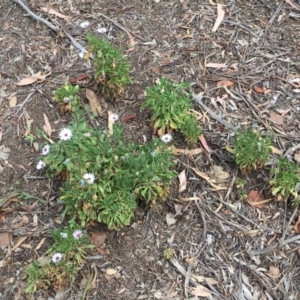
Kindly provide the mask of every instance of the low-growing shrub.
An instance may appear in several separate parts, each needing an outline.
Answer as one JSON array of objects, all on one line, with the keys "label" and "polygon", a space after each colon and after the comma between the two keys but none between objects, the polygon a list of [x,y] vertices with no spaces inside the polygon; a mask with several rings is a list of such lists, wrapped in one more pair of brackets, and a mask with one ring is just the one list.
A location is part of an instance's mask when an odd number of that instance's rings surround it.
[{"label": "low-growing shrub", "polygon": [[94,54],[94,61],[96,70],[95,77],[99,83],[101,87],[102,91],[105,96],[111,100],[115,99],[124,92],[124,89],[127,84],[132,82],[129,76],[130,66],[121,51],[117,49],[108,41],[102,40],[90,34],[87,36],[89,47],[90,52]]},{"label": "low-growing shrub", "polygon": [[137,199],[142,199],[149,205],[154,205],[158,201],[164,200],[168,193],[168,186],[177,173],[171,170],[174,165],[171,150],[163,140],[156,138],[145,144],[139,144],[135,142],[125,142],[123,138],[123,131],[120,126],[114,125],[114,132],[112,136],[105,131],[88,127],[85,120],[79,111],[73,114],[73,119],[67,128],[62,129],[59,135],[60,140],[56,143],[44,146],[41,153],[45,156],[38,162],[37,169],[47,168],[48,176],[59,175],[66,181],[61,189],[60,199],[65,205],[64,215],[69,214],[71,223],[79,220],[82,227],[91,221],[103,222],[110,228],[116,229],[128,224],[134,213]]},{"label": "low-growing shrub", "polygon": [[271,136],[267,136],[262,138],[259,133],[250,128],[245,132],[238,130],[236,132],[234,144],[235,145],[234,152],[235,160],[242,172],[245,173],[261,168],[266,164],[272,151],[270,145],[271,147]]},{"label": "low-growing shrub", "polygon": [[182,132],[188,142],[195,143],[202,132],[196,118],[190,111],[192,107],[191,103],[192,99],[184,90],[190,85],[186,83],[175,84],[163,77],[162,77],[156,85],[151,87],[146,87],[146,98],[141,108],[149,107],[151,109],[152,117],[151,119],[153,124],[154,130],[162,134],[169,132],[174,129]]}]

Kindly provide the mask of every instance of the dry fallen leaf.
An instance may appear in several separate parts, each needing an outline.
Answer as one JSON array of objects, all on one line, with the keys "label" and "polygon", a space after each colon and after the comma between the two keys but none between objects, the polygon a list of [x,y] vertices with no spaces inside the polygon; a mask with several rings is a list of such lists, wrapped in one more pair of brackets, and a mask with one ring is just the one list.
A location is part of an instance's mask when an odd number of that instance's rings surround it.
[{"label": "dry fallen leaf", "polygon": [[0,146],[0,159],[5,160],[7,160],[9,156],[11,150],[9,150],[11,149],[4,146]]},{"label": "dry fallen leaf", "polygon": [[12,234],[10,233],[2,232],[4,233],[0,233],[0,248],[3,249],[4,249],[9,246],[10,243],[12,239]]},{"label": "dry fallen leaf", "polygon": [[215,22],[214,26],[212,30],[212,32],[216,32],[222,22],[225,15],[225,11],[222,8],[222,6],[219,2],[217,5],[217,18]]},{"label": "dry fallen leaf", "polygon": [[203,149],[202,148],[192,149],[185,149],[173,148],[172,151],[173,155],[183,155],[181,154],[190,155],[197,155],[203,152]]},{"label": "dry fallen leaf", "polygon": [[95,245],[96,248],[102,247],[105,242],[105,241],[107,237],[105,233],[106,232],[102,232],[98,231],[100,232],[92,232],[91,235],[91,244]]},{"label": "dry fallen leaf", "polygon": [[299,235],[300,231],[300,216],[299,216],[297,221],[294,226],[295,227],[293,227],[297,234],[298,233]]},{"label": "dry fallen leaf", "polygon": [[51,8],[47,7],[41,7],[41,11],[42,10],[50,14],[53,14],[65,20],[67,23],[72,24],[71,20],[70,22],[71,17],[64,15],[58,12]]},{"label": "dry fallen leaf", "polygon": [[214,279],[209,277],[205,277],[200,275],[191,275],[191,277],[192,277],[198,281],[199,283],[206,282],[212,285],[214,285],[218,283],[219,282]]},{"label": "dry fallen leaf", "polygon": [[268,270],[267,274],[272,280],[276,282],[279,278],[280,274],[280,270],[272,265],[269,266],[269,272]]},{"label": "dry fallen leaf", "polygon": [[176,223],[176,220],[173,214],[171,213],[167,213],[166,216],[166,221],[168,226],[172,225]]},{"label": "dry fallen leaf", "polygon": [[11,107],[15,107],[17,103],[17,97],[16,96],[12,96],[9,101],[9,106]]},{"label": "dry fallen leaf", "polygon": [[263,89],[257,86],[253,86],[253,88],[257,93],[264,94],[265,92]]},{"label": "dry fallen leaf", "polygon": [[206,66],[204,67],[217,68],[227,68],[227,65],[226,64],[218,63],[208,63],[204,65]]},{"label": "dry fallen leaf", "polygon": [[220,181],[228,179],[230,176],[230,174],[228,172],[224,171],[222,167],[220,166],[212,166],[210,170],[211,175],[215,177],[214,178],[218,181]]},{"label": "dry fallen leaf", "polygon": [[28,85],[34,83],[34,82],[41,83],[45,81],[47,76],[48,76],[52,73],[50,70],[49,72],[43,75],[39,72],[31,76],[25,78],[19,81],[16,85],[22,86],[24,85]]},{"label": "dry fallen leaf", "polygon": [[258,208],[263,208],[265,206],[264,203],[265,197],[257,190],[251,190],[248,194],[248,201],[251,206]]},{"label": "dry fallen leaf", "polygon": [[97,97],[97,96],[92,90],[88,89],[86,89],[86,97],[89,101],[89,102],[92,112],[100,115],[101,113],[101,106],[100,102]]},{"label": "dry fallen leaf", "polygon": [[117,270],[113,269],[107,269],[105,272],[106,275],[115,275],[117,272]]},{"label": "dry fallen leaf", "polygon": [[52,129],[50,123],[46,114],[43,114],[44,118],[45,124],[44,130],[49,137],[51,137],[52,131]]},{"label": "dry fallen leaf", "polygon": [[187,184],[187,180],[185,172],[185,170],[184,170],[178,175],[179,181],[179,193],[184,191],[186,188]]},{"label": "dry fallen leaf", "polygon": [[195,296],[208,297],[212,296],[211,295],[210,291],[204,286],[203,285],[199,285],[195,288],[192,288],[192,290],[191,294]]},{"label": "dry fallen leaf", "polygon": [[295,153],[294,156],[294,160],[298,162],[300,162],[300,153]]},{"label": "dry fallen leaf", "polygon": [[271,149],[273,154],[283,155],[282,151],[281,151],[277,148],[273,146],[270,146]]},{"label": "dry fallen leaf", "polygon": [[229,87],[233,85],[234,85],[234,81],[233,83],[232,81],[225,79],[222,80],[217,82],[217,87],[222,87],[226,86],[224,87]]},{"label": "dry fallen leaf", "polygon": [[209,154],[211,152],[209,147],[208,146],[204,136],[202,134],[199,138],[202,145]]},{"label": "dry fallen leaf", "polygon": [[126,34],[128,35],[130,41],[129,46],[130,44],[130,48],[126,51],[129,52],[134,50],[134,47],[136,43],[133,38],[129,31],[126,30]]},{"label": "dry fallen leaf", "polygon": [[283,123],[283,117],[277,113],[273,111],[270,111],[270,120],[274,123],[278,125],[282,125]]}]

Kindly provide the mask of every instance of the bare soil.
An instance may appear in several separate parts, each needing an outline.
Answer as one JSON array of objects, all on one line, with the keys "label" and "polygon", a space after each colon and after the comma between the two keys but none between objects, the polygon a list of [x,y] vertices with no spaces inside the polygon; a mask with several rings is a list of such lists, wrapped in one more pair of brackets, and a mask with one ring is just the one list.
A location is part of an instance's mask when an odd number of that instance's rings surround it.
[{"label": "bare soil", "polygon": [[[116,1],[84,0],[24,1],[33,12],[62,29],[57,33],[32,18],[12,0],[0,0],[0,145],[10,149],[8,158],[0,161],[0,279],[0,299],[26,299],[206,299],[200,296],[193,296],[191,274],[205,278],[199,283],[208,289],[212,299],[281,299],[300,300],[300,226],[294,226],[300,215],[298,209],[289,203],[276,202],[269,189],[270,169],[280,157],[275,152],[265,169],[245,175],[241,175],[227,146],[232,147],[233,131],[225,127],[224,122],[243,128],[252,127],[259,131],[274,133],[274,146],[283,153],[298,155],[300,138],[300,46],[300,6],[297,1],[253,0],[237,0],[221,1],[226,16],[217,30],[212,31],[217,15],[217,7],[213,1],[195,0],[151,1],[134,0]],[[47,116],[53,130],[53,140],[71,117],[60,113],[52,100],[55,89],[70,81],[81,86],[83,103],[88,103],[84,95],[85,86],[98,91],[93,79],[80,81],[81,76],[87,74],[92,78],[94,71],[92,61],[80,58],[79,52],[69,40],[64,29],[85,48],[87,31],[110,41],[123,50],[132,66],[131,76],[134,82],[116,102],[106,102],[102,113],[97,120],[101,127],[106,127],[108,108],[120,115],[120,123],[124,126],[127,138],[142,142],[152,136],[149,111],[140,109],[146,86],[154,85],[159,77],[164,76],[171,80],[191,82],[195,93],[203,93],[202,101],[208,109],[194,102],[205,138],[211,150],[194,156],[182,155],[177,157],[177,171],[186,170],[188,182],[186,191],[178,193],[179,181],[174,179],[171,196],[165,204],[152,211],[139,206],[131,225],[119,231],[110,231],[103,227],[91,228],[89,232],[105,232],[107,238],[100,252],[92,251],[82,267],[74,284],[65,291],[39,291],[35,294],[25,294],[26,280],[23,271],[26,266],[42,255],[52,242],[50,231],[65,225],[67,221],[61,219],[63,204],[57,202],[61,181],[47,178],[43,172],[35,170],[39,154],[37,148],[42,142],[37,136],[38,130],[42,130]],[[259,208],[242,199],[234,184],[237,177],[247,180],[245,191],[258,190],[270,201]],[[15,85],[19,80],[38,72],[51,73],[44,82],[23,86]],[[201,148],[201,143],[191,146],[185,144],[181,135],[176,132],[174,143],[177,148]],[[225,180],[218,179],[211,171],[211,166],[221,166],[230,176]],[[42,9],[48,6],[70,18],[71,23]],[[93,284],[84,295],[84,278],[88,278],[96,273]],[[176,254],[172,260],[165,259],[162,252],[171,246]],[[166,221],[166,213],[177,214],[176,223],[169,226]],[[27,140],[29,125],[36,145]],[[107,268],[118,270],[115,276],[106,276]],[[22,191],[31,196],[27,198],[16,196],[15,191]],[[125,29],[130,32],[136,44],[132,47]],[[11,243],[5,246],[4,235],[10,233]],[[83,30],[79,25],[85,20],[91,24]],[[228,66],[207,67],[208,63],[223,64]],[[129,114],[139,117],[124,122]],[[103,33],[97,32],[100,27],[108,30]],[[228,85],[226,89],[220,86],[224,82]],[[211,182],[222,188],[216,189]]]}]

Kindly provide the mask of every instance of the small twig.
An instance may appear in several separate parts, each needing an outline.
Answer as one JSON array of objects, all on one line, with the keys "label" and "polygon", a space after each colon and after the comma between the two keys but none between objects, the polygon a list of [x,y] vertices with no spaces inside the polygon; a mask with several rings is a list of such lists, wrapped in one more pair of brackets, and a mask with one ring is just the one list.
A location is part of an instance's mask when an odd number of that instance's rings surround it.
[{"label": "small twig", "polygon": [[[59,32],[59,27],[56,26],[49,22],[43,18],[40,17],[35,14],[20,0],[10,0],[21,6],[28,14],[30,16],[36,20],[44,24],[56,32]],[[79,44],[72,36],[63,29],[62,29],[68,38],[69,38],[73,45],[83,53],[86,53],[87,51],[84,47]]]},{"label": "small twig", "polygon": [[16,112],[16,115],[20,112],[27,102],[31,99],[32,95],[37,91],[33,89],[32,89],[26,98],[21,104],[17,105],[18,109]]},{"label": "small twig", "polygon": [[281,232],[280,230],[272,229],[274,228],[269,228],[265,226],[261,226],[257,224],[253,221],[242,214],[232,207],[231,205],[215,196],[213,196],[213,197],[226,206],[236,214],[259,229],[271,231],[278,233],[282,233]]},{"label": "small twig", "polygon": [[294,236],[281,242],[277,242],[266,248],[260,250],[256,250],[250,251],[247,253],[251,256],[259,255],[267,253],[280,247],[295,241],[300,240],[300,234],[295,236]]},{"label": "small twig", "polygon": [[297,205],[294,210],[292,216],[291,216],[287,225],[285,229],[281,239],[280,238],[280,242],[283,242],[285,238],[287,232],[290,226],[296,215],[298,211],[298,205]]},{"label": "small twig", "polygon": [[184,290],[186,299],[187,297],[188,299],[189,294],[188,296],[188,289],[190,278],[192,266],[189,263],[188,268],[186,272],[185,281]]},{"label": "small twig", "polygon": [[200,104],[205,111],[214,119],[225,126],[226,127],[234,131],[237,129],[234,126],[220,118],[211,110],[202,102],[202,96],[200,95],[192,94],[193,99],[199,104]]},{"label": "small twig", "polygon": [[203,231],[202,235],[203,237],[203,241],[206,241],[207,230],[207,226],[204,214],[200,207],[198,202],[196,201],[198,200],[195,200],[195,204],[198,210],[198,211],[200,214],[203,225]]}]

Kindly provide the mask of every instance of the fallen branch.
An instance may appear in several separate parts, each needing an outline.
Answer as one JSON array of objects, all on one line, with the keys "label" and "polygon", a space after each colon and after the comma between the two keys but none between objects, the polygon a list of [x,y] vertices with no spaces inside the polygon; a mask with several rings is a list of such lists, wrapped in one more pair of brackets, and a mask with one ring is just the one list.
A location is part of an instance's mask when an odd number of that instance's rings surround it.
[{"label": "fallen branch", "polygon": [[[40,17],[35,14],[20,0],[10,0],[13,2],[21,6],[28,14],[30,16],[36,20],[44,24],[54,31],[57,32],[61,31],[60,30],[58,27],[49,22],[43,18]],[[88,51],[82,46],[67,32],[63,29],[62,29],[66,35],[70,40],[74,46],[78,49],[84,54]]]}]

